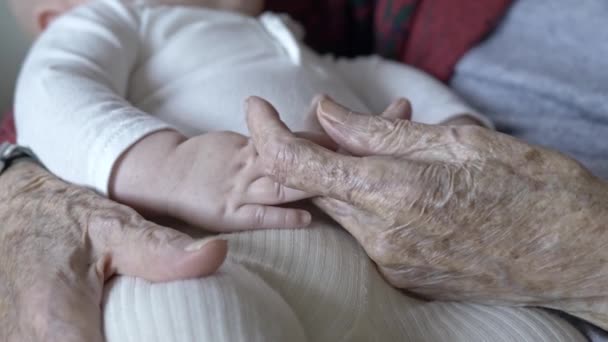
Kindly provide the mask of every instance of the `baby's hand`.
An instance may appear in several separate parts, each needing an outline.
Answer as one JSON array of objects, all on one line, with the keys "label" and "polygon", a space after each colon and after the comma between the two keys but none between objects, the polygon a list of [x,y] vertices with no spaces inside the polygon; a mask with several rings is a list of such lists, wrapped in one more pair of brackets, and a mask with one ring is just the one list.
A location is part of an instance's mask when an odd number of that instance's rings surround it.
[{"label": "baby's hand", "polygon": [[226,232],[251,229],[294,228],[307,226],[311,220],[311,215],[307,211],[277,207],[280,205],[308,198],[307,193],[284,187],[265,176],[255,147],[247,137],[233,132],[213,132],[191,138],[179,144],[167,159],[170,181],[170,185],[165,194],[168,215],[215,232]]}]

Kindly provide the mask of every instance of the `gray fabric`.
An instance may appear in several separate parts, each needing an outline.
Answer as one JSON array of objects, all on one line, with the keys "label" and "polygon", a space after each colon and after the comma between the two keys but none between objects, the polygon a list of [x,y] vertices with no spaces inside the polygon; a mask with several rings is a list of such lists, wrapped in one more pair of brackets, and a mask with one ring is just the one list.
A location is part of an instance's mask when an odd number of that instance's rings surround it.
[{"label": "gray fabric", "polygon": [[[608,180],[608,0],[517,0],[512,7],[497,30],[484,42],[468,53],[458,64],[451,85],[461,96],[490,117],[496,124],[499,130],[530,142],[559,150],[577,159],[598,176]],[[571,317],[571,322],[592,341],[608,341],[608,333]]]},{"label": "gray fabric", "polygon": [[484,42],[467,54],[458,65],[451,85],[466,99],[495,121],[498,129],[530,142],[551,147],[573,156],[602,178],[608,179],[608,0],[518,0],[514,4],[497,30]]}]

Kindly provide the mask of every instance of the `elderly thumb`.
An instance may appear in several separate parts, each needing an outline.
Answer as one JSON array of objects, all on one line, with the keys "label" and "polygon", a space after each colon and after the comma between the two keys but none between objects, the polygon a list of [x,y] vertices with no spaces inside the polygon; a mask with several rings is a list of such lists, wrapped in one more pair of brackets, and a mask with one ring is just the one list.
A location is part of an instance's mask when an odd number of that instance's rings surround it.
[{"label": "elderly thumb", "polygon": [[394,131],[400,127],[394,123],[400,120],[409,120],[411,117],[411,105],[407,100],[401,99],[395,102],[380,116],[375,116],[356,113],[346,108],[326,97],[320,101],[317,110],[319,121],[326,133],[345,150],[356,156],[361,156],[381,154],[391,154],[396,151],[386,151],[386,140],[395,136]]},{"label": "elderly thumb", "polygon": [[210,275],[217,271],[224,261],[227,254],[227,241],[215,238],[210,238],[199,240],[195,240],[185,234],[169,228],[154,225],[143,230],[133,229],[124,237],[128,240],[115,245],[111,255],[111,266],[118,274],[139,277],[154,282],[165,282],[202,277]]}]

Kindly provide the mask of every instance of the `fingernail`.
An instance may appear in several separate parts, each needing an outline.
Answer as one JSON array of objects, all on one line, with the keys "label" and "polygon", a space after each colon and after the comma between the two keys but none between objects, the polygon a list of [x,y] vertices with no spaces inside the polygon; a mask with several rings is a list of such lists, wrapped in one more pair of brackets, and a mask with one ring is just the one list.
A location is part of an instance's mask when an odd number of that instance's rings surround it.
[{"label": "fingernail", "polygon": [[211,237],[213,238],[206,238],[194,241],[194,242],[187,246],[184,250],[187,252],[192,252],[200,250],[206,245],[211,242],[215,241],[218,239]]},{"label": "fingernail", "polygon": [[324,119],[341,124],[344,124],[348,120],[349,112],[345,108],[330,100],[325,97],[319,104],[319,112],[323,117]]},{"label": "fingernail", "polygon": [[309,225],[311,223],[312,217],[310,213],[304,211],[299,214],[299,219],[303,226],[305,227]]}]

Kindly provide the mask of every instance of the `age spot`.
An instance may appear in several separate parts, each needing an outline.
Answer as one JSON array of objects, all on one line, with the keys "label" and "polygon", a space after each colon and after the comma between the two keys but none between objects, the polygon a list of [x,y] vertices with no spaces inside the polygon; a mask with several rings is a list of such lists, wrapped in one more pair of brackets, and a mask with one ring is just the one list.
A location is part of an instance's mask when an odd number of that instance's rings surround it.
[{"label": "age spot", "polygon": [[525,160],[531,162],[542,162],[543,159],[541,154],[539,151],[535,150],[531,150],[527,152],[526,152],[524,156]]}]

